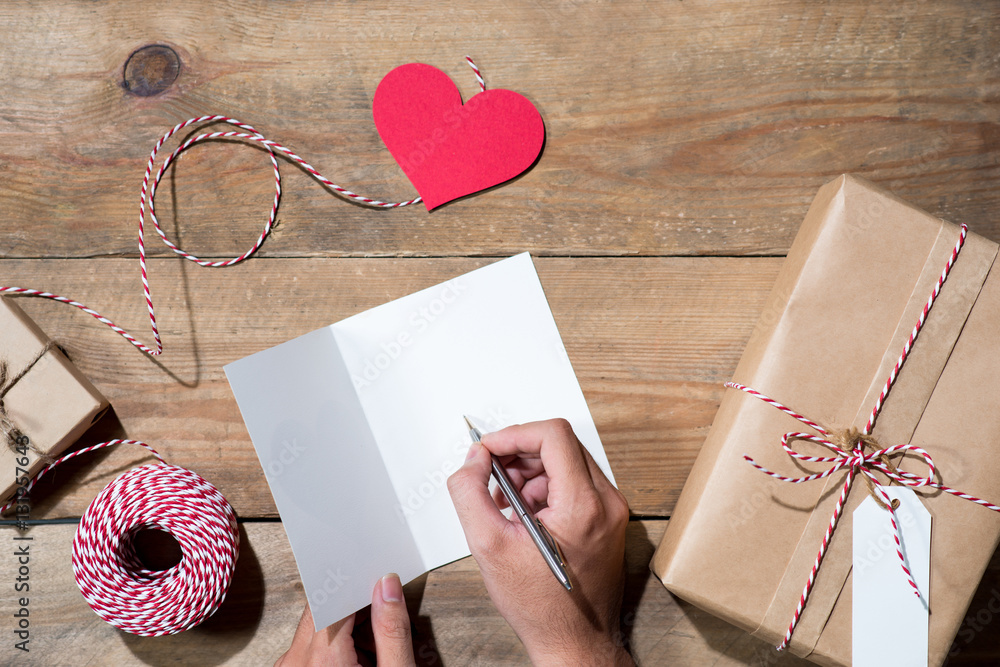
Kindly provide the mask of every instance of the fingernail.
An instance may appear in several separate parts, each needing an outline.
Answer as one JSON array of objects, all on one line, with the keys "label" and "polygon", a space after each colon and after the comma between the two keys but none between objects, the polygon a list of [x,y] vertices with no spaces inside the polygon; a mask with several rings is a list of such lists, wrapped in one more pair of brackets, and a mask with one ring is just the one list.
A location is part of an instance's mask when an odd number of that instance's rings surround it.
[{"label": "fingernail", "polygon": [[481,444],[477,442],[474,442],[469,449],[466,457],[466,461],[471,460],[478,452]]},{"label": "fingernail", "polygon": [[381,592],[383,601],[390,602],[400,602],[403,598],[402,586],[398,575],[394,573],[390,573],[382,578]]}]

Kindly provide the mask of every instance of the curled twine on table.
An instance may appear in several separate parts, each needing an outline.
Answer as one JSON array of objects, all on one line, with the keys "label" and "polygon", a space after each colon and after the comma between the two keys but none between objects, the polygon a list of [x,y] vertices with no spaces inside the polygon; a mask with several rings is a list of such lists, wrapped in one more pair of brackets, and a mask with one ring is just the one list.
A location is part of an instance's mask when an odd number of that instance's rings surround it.
[{"label": "curled twine on table", "polygon": [[[156,450],[142,441],[116,439],[71,452],[44,467],[10,502],[0,508],[0,514],[17,505],[46,473],[65,461],[94,450],[121,444],[135,444],[148,450],[159,462],[137,467],[118,476],[101,491],[84,512],[74,538],[72,557],[74,578],[89,606],[106,622],[128,633],[149,637],[174,634],[193,628],[214,613],[226,598],[239,554],[240,538],[234,510],[217,488],[194,472],[168,464]],[[182,549],[181,561],[167,570],[150,570],[143,564],[135,548],[134,537],[141,530],[157,530],[169,533]]]},{"label": "curled twine on table", "polygon": [[[846,429],[832,432],[760,392],[735,382],[726,382],[725,387],[738,389],[782,411],[804,424],[819,432],[821,436],[800,432],[790,432],[782,436],[781,445],[787,454],[796,460],[813,463],[829,463],[830,467],[818,473],[796,478],[789,478],[766,469],[744,453],[744,459],[761,472],[781,481],[793,483],[802,483],[825,478],[841,470],[847,470],[847,475],[809,575],[783,640],[776,648],[781,651],[787,647],[804,608],[853,482],[860,475],[867,483],[869,492],[889,515],[901,568],[910,586],[918,597],[922,596],[907,566],[893,503],[883,489],[883,485],[873,473],[878,470],[892,482],[911,487],[929,486],[1000,513],[999,506],[934,481],[935,468],[932,457],[926,450],[909,443],[882,448],[871,434],[884,402],[900,371],[966,239],[968,226],[962,224],[959,238],[896,362],[874,405],[864,430]],[[925,477],[897,469],[889,459],[897,453],[903,456],[910,451],[921,457],[929,469]],[[793,450],[788,443],[794,440],[804,440],[819,444],[833,451],[837,456],[807,456]]]},{"label": "curled twine on table", "polygon": [[[239,535],[234,510],[216,488],[197,474],[169,464],[148,444],[134,440],[113,440],[78,450],[49,463],[8,503],[0,508],[1,515],[20,501],[42,476],[60,463],[90,451],[119,444],[135,444],[148,449],[161,463],[131,469],[114,480],[88,505],[74,539],[73,564],[75,579],[88,603],[103,620],[127,632],[143,636],[158,636],[177,633],[198,625],[218,608],[225,598],[239,552]],[[141,188],[139,214],[139,261],[143,289],[156,349],[148,347],[106,317],[78,302],[52,293],[20,287],[0,287],[0,293],[47,298],[79,308],[111,328],[143,352],[156,357],[163,351],[148,282],[144,234],[146,208],[160,240],[179,256],[206,267],[225,267],[244,261],[258,250],[273,228],[281,195],[281,180],[276,154],[291,160],[337,195],[374,208],[397,208],[422,202],[420,197],[401,202],[385,202],[359,195],[330,181],[291,150],[266,138],[252,126],[223,115],[209,115],[193,118],[176,125],[160,138],[150,154]],[[168,167],[186,150],[199,142],[216,139],[238,139],[260,143],[268,152],[275,176],[275,195],[264,229],[248,252],[225,261],[208,261],[186,252],[169,240],[155,215],[155,191]],[[133,536],[141,529],[163,530],[173,535],[183,549],[182,561],[166,571],[152,571],[144,567],[134,549]],[[222,122],[242,130],[204,133],[186,140],[165,159],[150,182],[157,155],[166,141],[179,131],[194,124]],[[466,56],[482,92],[486,89],[481,73],[471,58]]]},{"label": "curled twine on table", "polygon": [[[47,298],[74,306],[89,314],[115,331],[140,350],[152,356],[161,355],[163,348],[155,316],[148,279],[144,234],[146,208],[155,230],[165,245],[178,255],[199,265],[212,268],[230,266],[244,261],[257,251],[273,229],[281,196],[281,177],[276,157],[278,153],[296,163],[315,179],[338,195],[369,207],[383,209],[404,207],[423,202],[420,197],[400,202],[386,202],[360,195],[330,181],[302,158],[286,147],[266,138],[250,125],[223,115],[205,115],[179,123],[162,136],[155,145],[148,160],[141,188],[139,212],[139,262],[144,295],[156,349],[151,349],[103,315],[79,302],[46,291],[10,286],[0,287],[0,293]],[[167,169],[183,152],[199,142],[217,139],[237,139],[259,143],[267,150],[273,169],[275,180],[275,194],[268,218],[261,233],[249,250],[236,257],[221,261],[211,261],[200,258],[181,249],[168,238],[160,225],[155,212],[154,202],[156,189]],[[186,127],[201,123],[228,123],[243,131],[224,131],[200,134],[185,141],[165,159],[150,182],[157,155],[164,144],[170,137]],[[464,58],[472,69],[481,91],[485,91],[486,87],[480,71],[470,56]]]},{"label": "curled twine on table", "polygon": [[0,436],[6,440],[10,449],[25,447],[35,453],[46,465],[52,463],[53,459],[46,453],[36,447],[11,420],[4,402],[6,395],[34,366],[43,356],[55,347],[54,342],[48,341],[22,369],[11,376],[9,372],[7,360],[0,360]]}]

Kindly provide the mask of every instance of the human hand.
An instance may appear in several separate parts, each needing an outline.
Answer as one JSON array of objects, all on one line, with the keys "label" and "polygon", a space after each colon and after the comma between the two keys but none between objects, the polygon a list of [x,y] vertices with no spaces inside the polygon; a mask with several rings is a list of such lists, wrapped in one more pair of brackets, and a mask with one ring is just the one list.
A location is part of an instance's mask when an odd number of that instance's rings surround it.
[{"label": "human hand", "polygon": [[[462,468],[450,477],[447,484],[471,549],[495,606],[517,633],[535,665],[630,665],[634,663],[620,642],[620,612],[624,582],[624,547],[629,511],[625,498],[608,480],[574,434],[568,421],[558,419],[509,427],[483,436],[482,444],[474,443]],[[509,520],[500,512],[507,504],[498,490],[493,498],[488,489],[491,473],[491,452],[498,456],[533,513],[544,524],[562,550],[574,589],[567,592],[552,574],[530,536],[515,514]]]},{"label": "human hand", "polygon": [[[401,582],[396,574],[389,574],[378,581],[373,592],[371,611],[371,620],[378,665],[382,667],[409,667],[415,665],[409,618],[403,597]],[[363,664],[352,635],[355,625],[355,614],[315,633],[310,609],[307,603],[289,650],[276,661],[275,667],[359,666]]]}]

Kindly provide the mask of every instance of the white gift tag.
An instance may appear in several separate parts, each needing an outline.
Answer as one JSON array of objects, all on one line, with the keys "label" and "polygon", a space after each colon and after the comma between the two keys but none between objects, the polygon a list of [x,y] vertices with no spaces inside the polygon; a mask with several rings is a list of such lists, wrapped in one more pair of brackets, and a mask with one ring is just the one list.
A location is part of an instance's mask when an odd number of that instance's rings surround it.
[{"label": "white gift tag", "polygon": [[853,513],[853,667],[883,667],[887,665],[902,667],[926,667],[928,663],[929,582],[931,517],[915,493],[910,488],[883,486],[889,498],[900,500],[895,512],[907,565],[920,592],[920,598],[915,594],[901,567],[889,513],[868,496]]}]

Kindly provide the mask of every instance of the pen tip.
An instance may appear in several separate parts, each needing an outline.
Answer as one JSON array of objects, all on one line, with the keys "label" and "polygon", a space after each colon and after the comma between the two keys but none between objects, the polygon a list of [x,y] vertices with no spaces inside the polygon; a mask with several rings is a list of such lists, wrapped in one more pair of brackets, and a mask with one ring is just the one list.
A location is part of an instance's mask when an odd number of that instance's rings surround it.
[{"label": "pen tip", "polygon": [[463,417],[469,429],[471,429],[475,428],[471,422],[468,416],[464,415],[463,416]]}]

